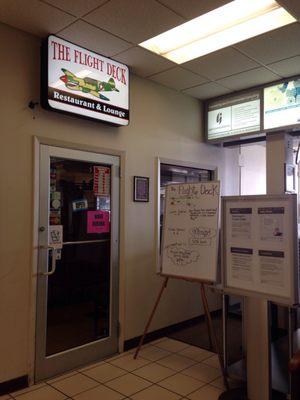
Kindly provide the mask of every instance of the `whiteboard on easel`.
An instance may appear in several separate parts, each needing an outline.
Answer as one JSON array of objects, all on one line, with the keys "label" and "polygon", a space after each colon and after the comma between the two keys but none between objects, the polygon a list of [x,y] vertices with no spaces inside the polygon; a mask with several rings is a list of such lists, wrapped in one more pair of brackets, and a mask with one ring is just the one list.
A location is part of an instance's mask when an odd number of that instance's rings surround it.
[{"label": "whiteboard on easel", "polygon": [[229,293],[253,297],[259,297],[279,303],[292,305],[298,302],[298,245],[297,222],[297,195],[279,195],[244,196],[222,197],[223,258],[223,276],[224,290]]},{"label": "whiteboard on easel", "polygon": [[180,278],[211,282],[217,282],[219,227],[220,181],[211,181],[209,182],[170,184],[166,188],[162,243],[161,274]]}]

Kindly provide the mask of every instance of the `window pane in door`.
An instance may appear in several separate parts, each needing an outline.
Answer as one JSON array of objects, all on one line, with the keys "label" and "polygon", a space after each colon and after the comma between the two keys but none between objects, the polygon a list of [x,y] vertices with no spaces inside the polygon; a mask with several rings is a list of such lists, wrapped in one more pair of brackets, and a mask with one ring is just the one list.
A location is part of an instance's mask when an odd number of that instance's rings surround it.
[{"label": "window pane in door", "polygon": [[[110,221],[111,217],[110,200],[110,179],[111,171],[109,166],[103,165],[98,165],[88,162],[50,157],[50,174],[49,225],[62,225],[63,231],[63,247],[58,256],[56,263],[56,272],[48,277],[46,354],[50,355],[104,338],[110,335]],[[49,253],[49,265],[51,265],[51,251]]]}]

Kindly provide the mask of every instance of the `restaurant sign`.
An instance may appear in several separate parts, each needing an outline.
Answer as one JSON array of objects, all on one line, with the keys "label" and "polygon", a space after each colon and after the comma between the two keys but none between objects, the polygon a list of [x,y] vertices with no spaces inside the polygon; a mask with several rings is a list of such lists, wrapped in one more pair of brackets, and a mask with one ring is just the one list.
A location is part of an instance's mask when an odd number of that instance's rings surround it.
[{"label": "restaurant sign", "polygon": [[57,111],[71,113],[80,116],[118,125],[128,125],[129,121],[129,70],[127,66],[74,44],[51,34],[43,44],[42,49],[42,104],[45,108]]}]

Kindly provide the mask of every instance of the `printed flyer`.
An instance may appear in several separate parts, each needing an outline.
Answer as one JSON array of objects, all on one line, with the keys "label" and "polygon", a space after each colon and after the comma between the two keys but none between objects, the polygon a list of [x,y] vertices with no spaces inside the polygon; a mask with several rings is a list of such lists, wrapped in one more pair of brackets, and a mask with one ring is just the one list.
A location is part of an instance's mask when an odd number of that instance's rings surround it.
[{"label": "printed flyer", "polygon": [[297,244],[295,237],[297,233],[297,217],[296,212],[297,196],[290,194],[285,195],[271,196],[266,195],[256,196],[234,196],[223,199],[223,219],[224,223],[223,231],[224,267],[224,287],[234,294],[245,296],[261,296],[268,300],[281,302],[293,305],[297,296],[295,292],[294,285],[298,271]]}]

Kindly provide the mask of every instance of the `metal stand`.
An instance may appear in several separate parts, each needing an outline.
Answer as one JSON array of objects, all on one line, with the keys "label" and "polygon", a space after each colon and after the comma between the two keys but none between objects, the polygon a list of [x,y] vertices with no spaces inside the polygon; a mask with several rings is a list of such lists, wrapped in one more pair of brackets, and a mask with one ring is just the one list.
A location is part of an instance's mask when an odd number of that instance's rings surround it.
[{"label": "metal stand", "polygon": [[[227,390],[229,390],[229,387],[226,374],[225,372],[223,358],[221,353],[219,347],[211,316],[206,295],[204,283],[200,281],[200,287],[201,297],[205,313],[207,323],[209,339],[214,346],[215,352],[217,353],[221,370],[222,372],[224,384]],[[156,311],[163,293],[168,284],[169,277],[165,277],[160,291],[157,298],[153,309],[146,325],[138,346],[134,355],[134,359],[136,359],[143,344],[144,340]]]},{"label": "metal stand", "polygon": [[138,346],[134,355],[134,359],[136,359],[143,344],[144,340],[149,328],[159,303],[164,290],[167,286],[167,284],[169,279],[170,278],[166,277],[163,282],[162,287],[159,293],[153,309],[151,313],[148,321],[145,327],[143,334],[141,338]]},{"label": "metal stand", "polygon": [[218,356],[220,367],[222,371],[223,380],[226,390],[229,390],[229,387],[224,367],[224,363],[222,354],[221,354],[218,342],[211,317],[206,295],[205,288],[203,283],[201,283],[201,295],[202,301],[205,311],[206,316],[208,321],[209,331],[209,336],[211,341],[213,341],[214,347],[215,350]]}]

